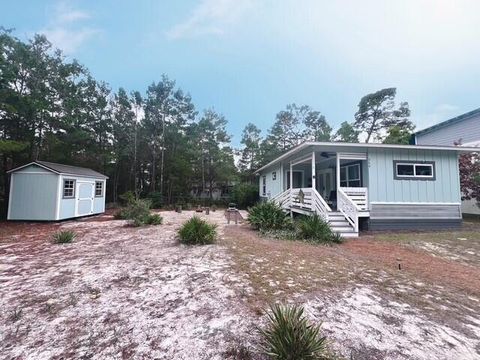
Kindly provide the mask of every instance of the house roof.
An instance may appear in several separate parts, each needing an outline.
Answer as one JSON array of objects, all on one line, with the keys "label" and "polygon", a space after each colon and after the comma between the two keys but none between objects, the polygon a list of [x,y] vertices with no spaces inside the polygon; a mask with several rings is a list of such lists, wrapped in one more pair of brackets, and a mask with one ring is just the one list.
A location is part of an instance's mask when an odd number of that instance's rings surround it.
[{"label": "house roof", "polygon": [[39,166],[45,169],[58,174],[67,175],[72,175],[88,177],[109,179],[108,177],[98,172],[88,168],[86,168],[56,163],[38,160],[13,169],[8,171],[8,173],[14,172],[31,165]]},{"label": "house roof", "polygon": [[425,134],[450,125],[466,120],[480,114],[480,108],[479,108],[477,109],[476,109],[458,116],[444,121],[424,129],[418,131],[414,134],[415,136]]},{"label": "house roof", "polygon": [[418,150],[434,150],[445,151],[468,152],[478,152],[480,149],[477,147],[444,146],[430,145],[410,145],[390,144],[368,143],[356,143],[334,142],[305,142],[298,145],[272,161],[258,169],[255,173],[257,174],[261,171],[273,165],[278,162],[282,161],[296,153],[310,146],[318,146],[333,150],[337,148],[362,148],[393,149]]}]

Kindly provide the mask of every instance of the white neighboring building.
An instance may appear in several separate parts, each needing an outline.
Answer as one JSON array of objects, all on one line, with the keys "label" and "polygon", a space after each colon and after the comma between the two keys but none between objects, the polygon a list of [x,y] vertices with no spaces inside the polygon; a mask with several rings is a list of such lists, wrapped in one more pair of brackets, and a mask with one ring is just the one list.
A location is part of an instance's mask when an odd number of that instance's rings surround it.
[{"label": "white neighboring building", "polygon": [[[480,147],[480,108],[477,109],[419,131],[415,135],[415,143],[418,145],[452,145],[456,142],[461,142],[462,146],[475,147]],[[462,201],[462,212],[466,214],[473,214],[480,215],[480,207],[475,200]]]}]

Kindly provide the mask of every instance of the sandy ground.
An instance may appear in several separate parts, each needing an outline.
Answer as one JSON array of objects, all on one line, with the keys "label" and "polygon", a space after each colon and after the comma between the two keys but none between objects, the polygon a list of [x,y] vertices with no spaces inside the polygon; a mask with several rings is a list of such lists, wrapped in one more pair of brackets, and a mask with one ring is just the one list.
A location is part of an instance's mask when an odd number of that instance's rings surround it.
[{"label": "sandy ground", "polygon": [[[433,233],[389,233],[368,234],[338,246],[322,246],[261,238],[244,224],[227,226],[222,211],[200,216],[218,225],[219,237],[217,244],[199,247],[180,246],[175,238],[177,227],[195,213],[162,212],[164,225],[133,228],[109,215],[55,224],[0,223],[0,359],[227,359],[239,345],[245,345],[258,359],[256,326],[263,321],[264,308],[275,301],[303,304],[312,320],[321,323],[334,351],[347,359],[480,359],[480,224],[467,224],[461,231]],[[59,229],[74,229],[80,236],[73,244],[55,245],[50,242],[51,233]]]},{"label": "sandy ground", "polygon": [[[248,332],[254,325],[248,315],[248,310],[237,300],[239,284],[243,286],[244,281],[230,269],[232,261],[224,246],[216,245],[189,247],[179,245],[175,239],[176,228],[193,213],[164,212],[164,225],[139,228],[126,227],[124,221],[116,221],[107,217],[67,222],[60,225],[32,224],[12,224],[20,229],[20,234],[3,234],[0,244],[0,306],[2,310],[0,321],[0,358],[9,359],[111,358],[202,359],[223,359],[225,351],[240,338],[248,342]],[[50,243],[49,235],[58,228],[76,230],[81,236],[72,244],[55,245]],[[209,222],[225,224],[223,213],[219,211],[208,215]],[[224,227],[219,227],[220,238]]]}]

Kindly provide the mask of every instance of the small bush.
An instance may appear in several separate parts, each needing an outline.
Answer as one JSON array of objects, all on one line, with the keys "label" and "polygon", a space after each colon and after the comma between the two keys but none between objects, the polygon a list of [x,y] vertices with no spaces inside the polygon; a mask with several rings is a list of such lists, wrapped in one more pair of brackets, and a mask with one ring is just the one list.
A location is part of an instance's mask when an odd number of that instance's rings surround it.
[{"label": "small bush", "polygon": [[214,242],[216,237],[216,225],[210,224],[204,220],[203,220],[198,217],[194,216],[183,224],[178,233],[181,243],[189,245],[199,245],[210,244]]},{"label": "small bush", "polygon": [[301,239],[316,242],[326,242],[324,243],[333,242],[338,243],[342,241],[342,237],[334,233],[331,229],[328,223],[316,214],[311,216],[304,216],[297,220],[296,224],[298,235]]},{"label": "small bush", "polygon": [[64,231],[59,231],[53,234],[52,237],[52,242],[56,244],[60,244],[69,243],[73,242],[77,236],[75,232],[70,230],[62,230]]},{"label": "small bush", "polygon": [[242,183],[234,186],[232,190],[232,196],[231,200],[236,203],[239,208],[246,208],[254,205],[258,201],[259,197],[258,186],[246,183]]},{"label": "small bush", "polygon": [[272,202],[262,202],[250,208],[249,207],[247,220],[251,226],[258,230],[266,231],[271,230],[276,230],[283,229],[291,227],[291,222],[289,218],[287,218],[286,214],[281,207],[276,204]]},{"label": "small bush", "polygon": [[152,213],[146,218],[146,222],[145,223],[149,225],[161,225],[163,221],[163,218],[158,214]]},{"label": "small bush", "polygon": [[276,304],[271,307],[271,311],[268,314],[268,322],[265,329],[259,329],[263,338],[262,347],[266,355],[273,359],[280,360],[305,360],[324,359],[327,355],[326,337],[320,336],[320,326],[311,324],[304,315],[304,309],[295,305],[291,306],[284,306]]}]

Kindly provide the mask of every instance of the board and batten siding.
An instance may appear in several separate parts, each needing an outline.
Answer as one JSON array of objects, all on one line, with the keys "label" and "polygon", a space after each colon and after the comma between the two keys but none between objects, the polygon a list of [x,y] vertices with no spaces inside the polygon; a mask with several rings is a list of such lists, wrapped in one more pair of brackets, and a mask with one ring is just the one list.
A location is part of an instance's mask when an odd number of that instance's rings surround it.
[{"label": "board and batten siding", "polygon": [[477,114],[472,117],[436,128],[424,133],[416,134],[416,141],[417,145],[441,145],[452,146],[457,141],[461,140],[462,144],[467,144],[480,142],[480,114]]},{"label": "board and batten siding", "polygon": [[[368,154],[369,172],[369,187],[370,215],[369,226],[370,230],[407,229],[434,229],[459,226],[461,222],[461,212],[460,208],[461,196],[457,154],[452,152],[414,149],[416,150],[401,150],[386,149],[382,150],[370,150]],[[394,172],[394,160],[420,161],[433,161],[435,165],[435,180],[409,179],[395,179]]]},{"label": "board and batten siding", "polygon": [[[368,152],[369,172],[369,182],[368,189],[370,202],[392,202],[396,203],[400,202],[421,203],[460,203],[461,199],[460,190],[460,184],[457,153],[455,152],[424,150],[411,150],[383,149],[381,150],[371,150]],[[435,180],[398,180],[394,178],[394,160],[423,161],[433,161],[435,164]]]},{"label": "board and batten siding", "polygon": [[[270,168],[266,169],[260,174],[259,179],[259,193],[261,198],[266,199],[271,198],[275,196],[283,191],[282,176],[282,170],[283,166],[279,164],[275,165]],[[263,184],[263,176],[266,176],[266,194],[264,195],[262,190]],[[274,171],[276,174],[276,178],[277,179],[273,180],[273,175]]]},{"label": "board and batten siding", "polygon": [[[57,189],[58,175],[37,167],[27,167],[11,174],[11,183],[9,209],[8,219],[12,220],[51,220],[56,218],[57,200]],[[42,188],[42,192],[37,190]]]}]

